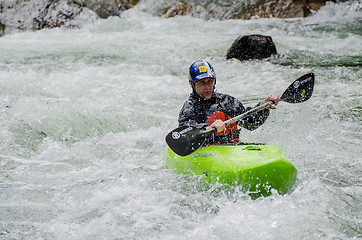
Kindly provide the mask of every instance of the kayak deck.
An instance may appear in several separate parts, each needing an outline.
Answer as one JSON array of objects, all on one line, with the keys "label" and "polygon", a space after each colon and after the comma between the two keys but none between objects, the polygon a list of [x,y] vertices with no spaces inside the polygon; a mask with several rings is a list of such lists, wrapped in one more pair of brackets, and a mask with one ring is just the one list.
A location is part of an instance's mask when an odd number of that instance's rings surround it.
[{"label": "kayak deck", "polygon": [[243,190],[247,191],[254,199],[262,195],[267,196],[271,195],[271,189],[277,190],[279,194],[285,194],[292,188],[296,180],[297,170],[283,153],[280,148],[274,145],[213,145],[200,148],[190,155],[183,157],[176,154],[168,147],[163,157],[167,168],[171,169],[176,173],[199,175],[204,175],[205,180],[211,183],[218,182],[224,184],[241,186]]}]

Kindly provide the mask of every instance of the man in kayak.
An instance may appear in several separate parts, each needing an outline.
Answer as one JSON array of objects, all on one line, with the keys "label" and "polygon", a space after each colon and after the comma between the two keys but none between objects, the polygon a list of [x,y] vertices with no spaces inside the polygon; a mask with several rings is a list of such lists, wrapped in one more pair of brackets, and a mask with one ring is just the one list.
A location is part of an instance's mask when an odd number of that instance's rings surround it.
[{"label": "man in kayak", "polygon": [[[204,60],[200,60],[193,63],[189,69],[189,83],[192,89],[189,99],[185,102],[180,112],[178,121],[180,126],[187,125],[202,129],[216,128],[217,132],[212,135],[206,142],[206,144],[238,142],[240,130],[237,129],[237,123],[234,123],[226,127],[224,121],[239,115],[253,108],[250,107],[245,108],[241,102],[235,98],[226,94],[215,92],[216,75],[211,64]],[[254,130],[264,123],[269,114],[269,109],[264,109],[244,119],[238,123],[238,125],[249,130]],[[277,105],[280,97],[274,96],[269,96],[262,101],[256,107],[272,100],[276,106]],[[271,106],[270,109],[275,109],[275,106]]]}]

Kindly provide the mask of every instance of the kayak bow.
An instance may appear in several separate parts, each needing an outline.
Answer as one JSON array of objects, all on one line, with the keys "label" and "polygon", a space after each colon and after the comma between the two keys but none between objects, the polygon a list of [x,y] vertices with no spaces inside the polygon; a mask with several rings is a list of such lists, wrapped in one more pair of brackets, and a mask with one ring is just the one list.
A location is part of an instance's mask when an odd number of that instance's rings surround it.
[{"label": "kayak bow", "polygon": [[213,145],[200,148],[193,153],[187,156],[180,156],[176,154],[168,147],[164,155],[164,160],[167,168],[171,169],[176,173],[199,175],[203,175],[205,180],[211,183],[219,183],[234,186],[240,186],[243,190],[248,192],[251,197],[256,198],[262,196],[269,196],[273,188],[280,194],[284,194],[290,191],[296,181],[297,171],[293,165],[283,153],[280,148],[274,145],[242,145]]}]

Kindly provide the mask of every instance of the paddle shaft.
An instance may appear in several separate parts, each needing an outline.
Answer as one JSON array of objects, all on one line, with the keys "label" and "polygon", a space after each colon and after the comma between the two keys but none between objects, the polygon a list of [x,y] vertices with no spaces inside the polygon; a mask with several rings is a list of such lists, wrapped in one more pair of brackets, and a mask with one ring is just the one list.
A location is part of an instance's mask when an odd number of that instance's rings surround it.
[{"label": "paddle shaft", "polygon": [[273,101],[270,101],[264,104],[254,108],[242,114],[230,119],[225,121],[225,126],[227,126],[234,123],[239,121],[255,113],[265,109],[273,105],[274,104]]},{"label": "paddle shaft", "polygon": [[[234,123],[246,118],[255,113],[265,109],[273,105],[274,104],[273,101],[269,101],[269,102],[254,108],[246,112],[235,117],[225,121],[225,126],[228,126]],[[218,131],[217,130],[216,128],[212,128],[210,129],[205,131],[204,134],[206,135],[210,135]]]}]

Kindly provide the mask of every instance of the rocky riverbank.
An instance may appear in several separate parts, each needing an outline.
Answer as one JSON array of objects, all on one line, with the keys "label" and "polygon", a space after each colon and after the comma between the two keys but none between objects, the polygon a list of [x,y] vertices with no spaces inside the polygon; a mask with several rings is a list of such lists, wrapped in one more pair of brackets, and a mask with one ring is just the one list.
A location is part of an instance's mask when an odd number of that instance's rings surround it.
[{"label": "rocky riverbank", "polygon": [[[27,1],[17,0],[0,0],[0,36],[9,33],[17,31],[37,30],[64,26],[69,27],[79,27],[84,23],[88,23],[94,21],[99,18],[107,18],[111,16],[121,16],[122,12],[143,3],[138,0],[106,0],[102,1],[94,0],[31,0]],[[223,19],[227,18],[240,19],[249,19],[253,17],[259,17],[263,18],[268,17],[284,18],[303,17],[311,15],[321,7],[326,4],[327,0],[268,0],[256,5],[243,5],[245,8],[236,5],[231,14],[225,15],[221,14],[224,6],[213,3],[201,5],[198,1],[176,1],[171,4],[164,4],[159,11],[161,16],[166,18],[185,15],[207,19],[216,18]],[[156,0],[147,0],[151,2]],[[228,8],[230,12],[230,5]]]},{"label": "rocky riverbank", "polygon": [[14,0],[10,1],[6,0],[0,0],[0,33],[12,32],[20,30],[39,30],[45,28],[51,28],[63,26],[72,27],[79,27],[82,23],[91,22],[98,18],[106,18],[110,16],[120,15],[122,11],[124,11],[134,6],[138,3],[138,0],[108,0],[104,1],[90,0],[75,0],[71,1],[63,0],[34,0],[26,1]]}]

